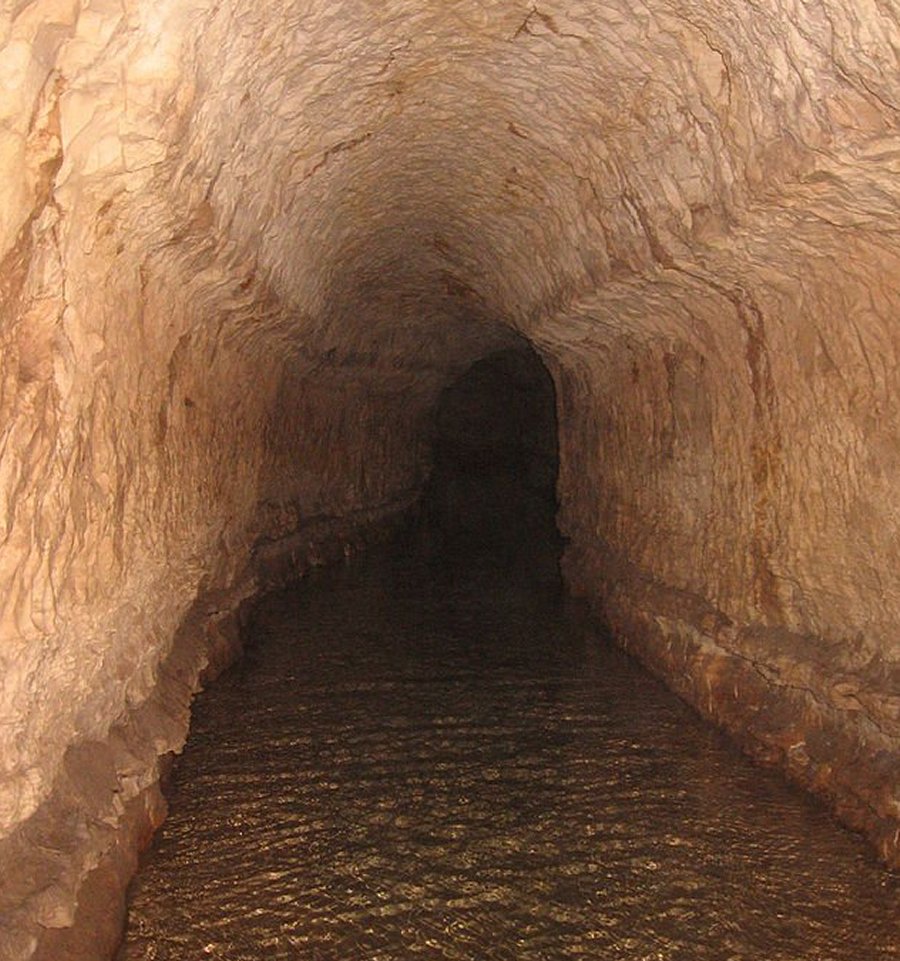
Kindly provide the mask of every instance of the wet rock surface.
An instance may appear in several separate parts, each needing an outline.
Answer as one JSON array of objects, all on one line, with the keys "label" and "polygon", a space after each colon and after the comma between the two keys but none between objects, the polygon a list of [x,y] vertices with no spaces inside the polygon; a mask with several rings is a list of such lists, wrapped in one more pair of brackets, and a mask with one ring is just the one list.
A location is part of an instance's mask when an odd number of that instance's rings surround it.
[{"label": "wet rock surface", "polygon": [[583,610],[565,603],[552,577],[534,578],[538,570],[483,561],[439,567],[383,555],[325,572],[263,602],[247,635],[248,653],[196,706],[193,733],[174,776],[171,811],[132,890],[128,934],[119,961],[173,961],[185,958],[254,959],[542,959],[583,958],[736,961],[886,961],[897,957],[900,886],[878,866],[862,840],[839,827],[827,812],[775,775],[752,765],[648,674],[590,627]]}]

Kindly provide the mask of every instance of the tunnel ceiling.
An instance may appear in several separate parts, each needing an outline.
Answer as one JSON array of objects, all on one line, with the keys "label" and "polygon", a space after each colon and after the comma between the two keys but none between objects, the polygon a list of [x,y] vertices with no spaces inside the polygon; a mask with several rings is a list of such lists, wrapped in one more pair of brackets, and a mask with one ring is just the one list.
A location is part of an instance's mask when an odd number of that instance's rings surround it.
[{"label": "tunnel ceiling", "polygon": [[[503,323],[529,334],[569,307],[610,291],[614,323],[656,323],[639,278],[668,270],[671,285],[691,287],[739,281],[742,269],[784,269],[834,244],[835,224],[851,232],[839,255],[854,256],[858,231],[879,234],[881,216],[893,231],[899,186],[888,155],[896,124],[898,23],[889,6],[824,0],[818,3],[567,2],[536,5],[516,2],[314,2],[286,3],[24,4],[5,16],[4,33],[14,41],[7,69],[27,81],[9,110],[36,100],[4,133],[4,152],[20,161],[18,176],[2,186],[3,251],[10,251],[56,165],[54,200],[85,251],[121,220],[138,255],[184,259],[199,297],[214,300],[224,289],[302,354],[375,359],[380,368],[458,366],[505,342]],[[546,330],[544,339],[581,334]]]}]

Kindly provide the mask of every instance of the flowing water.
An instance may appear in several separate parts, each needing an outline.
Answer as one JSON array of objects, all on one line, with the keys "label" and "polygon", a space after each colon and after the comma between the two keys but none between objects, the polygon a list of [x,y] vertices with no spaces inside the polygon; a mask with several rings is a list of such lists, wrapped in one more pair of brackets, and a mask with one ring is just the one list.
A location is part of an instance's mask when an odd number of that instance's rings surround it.
[{"label": "flowing water", "polygon": [[327,961],[594,959],[630,961],[877,961],[900,958],[899,878],[880,869],[861,840],[839,827],[816,803],[747,761],[645,672],[598,636],[550,584],[486,562],[435,569],[374,555],[340,569],[318,572],[298,588],[266,599],[257,613],[246,658],[197,700],[193,730],[171,788],[171,811],[133,887],[123,961],[289,959]]}]

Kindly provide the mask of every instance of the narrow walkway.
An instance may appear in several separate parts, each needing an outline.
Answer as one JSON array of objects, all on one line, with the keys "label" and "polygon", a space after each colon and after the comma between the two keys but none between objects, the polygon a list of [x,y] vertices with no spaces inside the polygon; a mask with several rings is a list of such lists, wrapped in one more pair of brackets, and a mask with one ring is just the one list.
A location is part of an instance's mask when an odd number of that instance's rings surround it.
[{"label": "narrow walkway", "polygon": [[813,802],[746,761],[642,670],[589,632],[549,585],[486,564],[416,573],[416,568],[378,556],[311,577],[300,589],[269,598],[259,610],[248,656],[198,701],[192,737],[176,772],[171,814],[133,891],[124,961],[292,959],[323,961],[403,961],[416,958],[476,961],[583,958],[617,961],[881,961],[898,958],[898,879],[881,872],[860,840],[842,830]]}]

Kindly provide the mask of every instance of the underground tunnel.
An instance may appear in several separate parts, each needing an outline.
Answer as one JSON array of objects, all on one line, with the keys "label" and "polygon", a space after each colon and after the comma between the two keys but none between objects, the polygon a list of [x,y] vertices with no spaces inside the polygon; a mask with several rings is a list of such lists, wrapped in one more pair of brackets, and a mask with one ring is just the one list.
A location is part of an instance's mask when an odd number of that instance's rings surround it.
[{"label": "underground tunnel", "polygon": [[476,362],[442,392],[435,405],[431,444],[431,469],[418,510],[418,536],[424,539],[430,552],[445,560],[453,554],[465,558],[484,552],[498,554],[509,564],[546,564],[558,550],[556,483],[558,472],[558,447],[555,394],[551,377],[536,353],[526,345],[492,354]]},{"label": "underground tunnel", "polygon": [[[489,517],[530,518],[559,558],[564,585],[631,656],[759,763],[811,794],[868,845],[885,878],[900,865],[900,435],[900,292],[898,138],[900,15],[891,3],[689,0],[529,2],[142,0],[124,6],[91,0],[23,0],[0,10],[0,762],[0,959],[110,958],[121,935],[125,889],[167,808],[160,783],[187,739],[192,697],[239,655],[242,629],[259,598],[381,544],[418,516],[435,540],[471,541]],[[507,449],[491,430],[552,393],[553,422]]]}]

